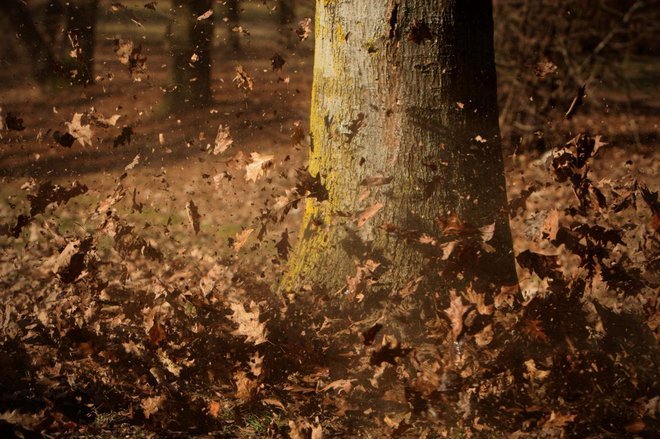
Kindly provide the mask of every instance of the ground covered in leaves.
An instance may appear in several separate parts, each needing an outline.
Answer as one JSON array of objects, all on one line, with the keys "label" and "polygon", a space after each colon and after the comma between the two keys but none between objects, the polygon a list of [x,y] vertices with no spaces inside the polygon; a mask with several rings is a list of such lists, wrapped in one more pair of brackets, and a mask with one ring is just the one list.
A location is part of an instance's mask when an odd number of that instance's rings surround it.
[{"label": "ground covered in leaves", "polygon": [[[346,291],[322,297],[275,293],[308,196],[323,199],[323,185],[304,171],[311,70],[311,44],[305,32],[310,22],[300,22],[296,47],[283,53],[261,24],[268,11],[255,6],[245,16],[242,55],[230,56],[217,47],[214,106],[175,115],[159,104],[167,83],[166,55],[159,43],[144,39],[140,72],[131,69],[129,41],[160,32],[158,22],[118,34],[112,20],[102,21],[96,85],[46,92],[13,73],[0,93],[1,116],[0,293],[0,433],[4,437],[291,437],[296,439],[334,437],[652,437],[659,428],[658,360],[660,264],[660,202],[658,198],[657,108],[636,118],[640,142],[632,141],[630,115],[590,111],[588,102],[569,120],[554,121],[565,140],[544,152],[507,149],[507,177],[520,287],[483,294],[467,286],[440,301],[424,321],[426,335],[418,340],[398,340],[383,312],[419,320],[415,279],[404,289],[370,301],[380,273],[366,255],[346,282]],[[489,228],[476,229],[452,215],[438,219],[438,236],[415,237],[459,273],[474,247],[488,249]],[[355,212],[356,222],[366,221],[378,211]],[[374,176],[374,184],[387,184],[387,176]]]}]

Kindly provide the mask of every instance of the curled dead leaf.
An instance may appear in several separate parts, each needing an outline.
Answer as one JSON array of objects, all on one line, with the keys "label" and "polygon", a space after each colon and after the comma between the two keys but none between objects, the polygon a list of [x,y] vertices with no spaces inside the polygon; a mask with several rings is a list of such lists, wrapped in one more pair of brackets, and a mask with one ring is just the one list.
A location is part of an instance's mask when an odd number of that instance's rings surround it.
[{"label": "curled dead leaf", "polygon": [[377,202],[360,213],[357,219],[357,227],[360,228],[364,226],[368,220],[377,214],[384,206],[381,202]]},{"label": "curled dead leaf", "polygon": [[193,200],[189,200],[186,206],[186,211],[189,222],[195,234],[199,233],[200,229],[200,215],[198,209]]},{"label": "curled dead leaf", "polygon": [[465,306],[459,294],[458,296],[454,290],[450,294],[450,304],[448,308],[444,310],[445,314],[449,317],[451,323],[453,338],[457,340],[463,331],[464,326],[463,317],[470,308],[470,306]]}]

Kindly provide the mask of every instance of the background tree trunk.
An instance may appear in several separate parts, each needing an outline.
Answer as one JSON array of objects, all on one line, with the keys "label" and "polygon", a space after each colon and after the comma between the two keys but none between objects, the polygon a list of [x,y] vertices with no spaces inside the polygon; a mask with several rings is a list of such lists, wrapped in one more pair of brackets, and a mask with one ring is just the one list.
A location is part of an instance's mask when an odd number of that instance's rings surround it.
[{"label": "background tree trunk", "polygon": [[226,4],[227,10],[228,28],[227,41],[230,52],[235,55],[241,52],[240,33],[234,30],[236,28],[240,25],[240,0],[227,0]]},{"label": "background tree trunk", "polygon": [[74,78],[79,82],[83,84],[94,83],[94,62],[95,40],[95,32],[98,4],[98,0],[69,0],[67,4],[66,27],[66,35],[68,40],[65,46],[68,52],[74,51],[76,55],[74,64],[77,72]]},{"label": "background tree trunk", "polygon": [[278,10],[279,31],[282,37],[282,44],[286,47],[292,47],[294,40],[293,24],[296,18],[295,7],[295,0],[278,0],[277,6]]},{"label": "background tree trunk", "polygon": [[[316,1],[316,44],[311,119],[310,173],[318,175],[330,194],[327,201],[308,200],[299,239],[280,289],[285,292],[309,289],[332,294],[346,287],[346,277],[356,274],[356,262],[369,258],[381,264],[384,273],[378,280],[380,287],[395,291],[421,276],[425,277],[418,291],[444,291],[467,280],[487,291],[517,283],[509,225],[503,163],[499,134],[493,42],[492,6],[490,0],[375,0],[367,3]],[[462,263],[464,271],[457,278],[439,274],[448,264],[426,253],[419,241],[384,232],[383,228],[448,239],[434,220],[454,212],[464,222],[478,227],[495,223],[494,238],[488,242],[495,252],[482,251]],[[355,213],[381,202],[384,207],[361,228],[355,224]],[[366,200],[361,196],[367,188],[360,183],[378,175],[392,180],[385,184],[372,187]]]},{"label": "background tree trunk", "polygon": [[63,19],[65,15],[65,8],[60,0],[49,0],[45,6],[44,17],[44,26],[46,39],[55,52],[55,47],[59,47],[62,41]]},{"label": "background tree trunk", "polygon": [[20,0],[2,0],[0,3],[0,11],[4,13],[8,18],[16,33],[27,50],[31,61],[31,67],[33,75],[38,82],[43,83],[51,82],[62,79],[65,75],[62,66],[57,60],[54,54],[51,46],[46,43],[36,26],[30,9]]},{"label": "background tree trunk", "polygon": [[213,7],[213,0],[173,0],[173,6],[174,14],[168,30],[168,35],[172,60],[171,65],[172,82],[175,89],[168,94],[168,106],[172,111],[192,107],[206,106],[212,104],[211,79],[211,71],[212,63],[211,54],[213,31],[213,16],[202,20],[196,19]]}]

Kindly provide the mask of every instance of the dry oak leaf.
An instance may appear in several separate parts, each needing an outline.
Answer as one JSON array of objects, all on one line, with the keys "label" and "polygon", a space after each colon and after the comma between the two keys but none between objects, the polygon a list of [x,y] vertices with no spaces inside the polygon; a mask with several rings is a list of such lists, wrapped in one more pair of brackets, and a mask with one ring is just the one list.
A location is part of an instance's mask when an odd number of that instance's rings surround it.
[{"label": "dry oak leaf", "polygon": [[323,431],[321,425],[317,424],[311,424],[307,421],[303,420],[296,422],[290,419],[289,424],[290,429],[289,436],[292,439],[324,439]]},{"label": "dry oak leaf", "polygon": [[116,124],[121,115],[115,113],[112,117],[106,118],[99,113],[95,113],[90,115],[91,118],[96,125],[104,128],[108,128],[111,126],[116,126]]},{"label": "dry oak leaf", "polygon": [[541,370],[537,368],[534,359],[530,359],[526,361],[525,360],[524,365],[528,373],[524,373],[523,376],[531,381],[537,380],[541,381],[545,379],[550,375],[550,371]]},{"label": "dry oak leaf", "polygon": [[262,155],[254,151],[251,155],[251,161],[246,167],[246,175],[245,177],[246,181],[251,181],[256,182],[259,178],[264,176],[269,168],[273,165],[274,155]]},{"label": "dry oak leaf", "polygon": [[263,371],[263,363],[264,357],[260,356],[259,352],[255,352],[250,358],[248,362],[249,367],[251,372],[255,377],[259,377]]},{"label": "dry oak leaf", "polygon": [[311,18],[307,17],[300,21],[299,21],[297,29],[295,31],[300,41],[304,41],[310,36],[311,32]]},{"label": "dry oak leaf", "polygon": [[166,399],[164,395],[161,396],[151,397],[141,400],[141,405],[144,415],[147,419],[154,414],[159,410]]},{"label": "dry oak leaf", "polygon": [[559,213],[557,209],[553,209],[548,212],[542,225],[542,234],[541,238],[546,238],[551,241],[557,240],[557,234],[559,230]]},{"label": "dry oak leaf", "polygon": [[374,282],[373,276],[375,272],[381,264],[369,259],[363,263],[365,264],[358,264],[356,268],[356,274],[353,276],[346,276],[346,281],[348,289],[351,294],[351,297],[355,297],[363,293],[365,289]]},{"label": "dry oak leaf", "polygon": [[544,422],[542,426],[543,430],[553,429],[558,428],[562,428],[570,423],[575,421],[576,415],[566,414],[566,415],[559,413],[553,411],[548,419]]},{"label": "dry oak leaf", "polygon": [[85,258],[87,254],[92,248],[92,238],[87,238],[82,240],[76,240],[69,242],[56,259],[53,271],[62,282],[71,283],[78,279],[86,267]]},{"label": "dry oak leaf", "polygon": [[267,335],[266,322],[260,322],[260,313],[258,305],[252,300],[247,311],[242,303],[235,302],[230,304],[233,314],[229,316],[234,323],[238,324],[238,328],[231,333],[234,335],[246,337],[246,341],[250,342],[257,345],[267,342]]},{"label": "dry oak leaf", "polygon": [[488,242],[493,238],[495,230],[495,223],[491,223],[481,227],[479,229],[483,242]]},{"label": "dry oak leaf", "polygon": [[277,407],[286,412],[286,408],[282,402],[274,398],[265,398],[261,400],[262,403]]},{"label": "dry oak leaf", "polygon": [[193,200],[189,200],[186,206],[186,211],[189,222],[195,234],[199,233],[200,229],[200,215],[198,209]]},{"label": "dry oak leaf", "polygon": [[477,292],[470,288],[466,293],[465,297],[469,302],[475,306],[479,314],[484,315],[490,315],[493,313],[494,307],[492,304],[488,305],[485,302],[485,294]]},{"label": "dry oak leaf", "polygon": [[215,138],[214,147],[212,152],[214,156],[224,152],[233,144],[233,140],[230,135],[229,126],[225,127],[221,124],[220,124]]},{"label": "dry oak leaf", "polygon": [[535,75],[536,76],[541,79],[544,79],[550,75],[556,72],[558,68],[555,64],[548,60],[544,60],[539,62],[535,65],[533,70]]},{"label": "dry oak leaf", "polygon": [[75,113],[72,118],[71,122],[66,122],[69,134],[76,138],[76,139],[84,148],[87,144],[92,145],[92,140],[93,132],[90,124],[82,125],[82,113]]},{"label": "dry oak leaf", "polygon": [[246,92],[253,90],[254,82],[252,78],[245,71],[242,65],[238,65],[235,70],[236,75],[233,80],[237,85],[237,87],[241,89]]},{"label": "dry oak leaf", "polygon": [[258,380],[254,380],[248,377],[247,373],[243,371],[237,371],[234,376],[234,380],[236,387],[236,397],[244,402],[250,402],[255,398],[259,391],[260,384]]},{"label": "dry oak leaf", "polygon": [[146,73],[146,64],[147,58],[141,54],[142,46],[140,45],[135,46],[131,40],[115,39],[114,42],[114,50],[121,64],[128,66],[129,72],[135,81],[141,81],[141,74]]},{"label": "dry oak leaf", "polygon": [[337,390],[339,394],[343,391],[345,393],[350,393],[353,388],[353,382],[357,380],[354,379],[341,379],[332,382],[321,389],[324,393],[329,390]]},{"label": "dry oak leaf", "polygon": [[207,410],[210,416],[217,418],[220,416],[221,412],[222,404],[218,401],[210,401],[207,406]]},{"label": "dry oak leaf", "polygon": [[156,318],[153,323],[148,330],[149,339],[154,345],[158,345],[166,340],[166,333],[163,327]]},{"label": "dry oak leaf", "polygon": [[463,331],[464,326],[463,321],[463,317],[470,308],[470,306],[465,306],[462,301],[461,297],[452,290],[450,298],[450,306],[446,309],[444,311],[450,320],[452,329],[452,333],[455,340],[459,337]]},{"label": "dry oak leaf", "polygon": [[493,329],[492,324],[488,324],[481,332],[475,334],[475,341],[478,347],[482,347],[486,346],[492,342],[494,337],[494,333]]},{"label": "dry oak leaf", "polygon": [[26,413],[19,412],[18,410],[11,410],[0,413],[0,421],[6,422],[10,424],[19,426],[25,429],[25,430],[34,431],[38,425],[42,423],[44,419],[44,411],[39,412],[38,414]]},{"label": "dry oak leaf", "polygon": [[513,307],[516,301],[516,297],[520,294],[518,285],[509,285],[507,286],[501,286],[500,291],[494,298],[494,305],[497,310],[507,307]]},{"label": "dry oak leaf", "polygon": [[105,214],[115,205],[123,199],[126,195],[126,191],[122,184],[118,183],[114,190],[113,194],[109,195],[105,200],[100,201],[92,216],[93,217],[103,214]]},{"label": "dry oak leaf", "polygon": [[239,232],[235,235],[233,247],[234,251],[238,252],[245,244],[250,236],[254,230],[255,229],[246,229],[245,231]]},{"label": "dry oak leaf", "polygon": [[378,213],[384,206],[381,202],[377,202],[360,213],[357,220],[357,227],[360,228],[364,226],[367,221]]},{"label": "dry oak leaf", "polygon": [[441,260],[448,260],[458,243],[458,241],[454,240],[455,241],[451,241],[441,244],[440,247],[442,254]]}]

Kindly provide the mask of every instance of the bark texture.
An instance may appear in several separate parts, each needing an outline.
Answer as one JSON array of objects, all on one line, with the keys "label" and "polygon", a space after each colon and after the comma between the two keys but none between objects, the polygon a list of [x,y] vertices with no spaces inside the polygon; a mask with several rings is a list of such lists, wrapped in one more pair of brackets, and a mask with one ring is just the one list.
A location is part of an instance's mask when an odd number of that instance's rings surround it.
[{"label": "bark texture", "polygon": [[[489,288],[516,283],[499,131],[493,44],[492,6],[490,0],[374,0],[370,1],[316,0],[316,44],[311,119],[310,173],[320,176],[329,193],[328,201],[308,200],[300,237],[280,289],[285,292],[308,289],[331,294],[346,287],[346,277],[356,274],[356,262],[369,258],[381,264],[380,287],[393,291],[424,275],[423,291],[445,291],[457,281],[439,274],[446,263],[428,254],[420,243],[383,231],[383,227],[443,238],[435,219],[455,212],[462,221],[478,227],[495,223],[495,235],[489,242],[495,252],[482,251],[468,263],[462,276]],[[355,214],[379,202],[384,207],[361,227],[356,224]],[[369,188],[371,194],[364,199],[366,187],[360,183],[376,175],[389,179],[389,183]]]},{"label": "bark texture", "polygon": [[171,69],[173,89],[168,95],[168,105],[172,112],[192,107],[206,106],[212,104],[211,79],[212,61],[211,54],[213,31],[213,16],[201,20],[197,19],[213,7],[213,0],[173,0],[172,5],[174,13],[168,32],[168,36],[172,60]]}]

